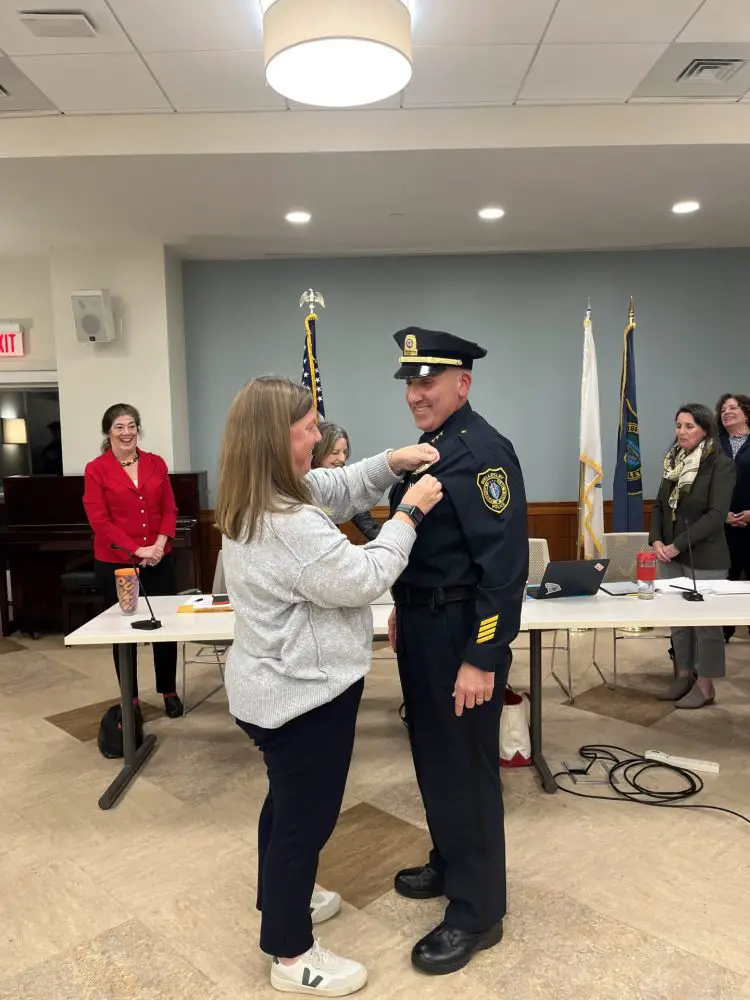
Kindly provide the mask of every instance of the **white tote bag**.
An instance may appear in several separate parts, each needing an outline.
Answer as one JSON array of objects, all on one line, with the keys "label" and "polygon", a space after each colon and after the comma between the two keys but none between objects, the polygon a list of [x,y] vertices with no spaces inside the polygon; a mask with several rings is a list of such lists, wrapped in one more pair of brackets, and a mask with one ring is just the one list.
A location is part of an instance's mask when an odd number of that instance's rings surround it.
[{"label": "white tote bag", "polygon": [[525,767],[532,765],[529,723],[529,705],[528,696],[518,694],[506,686],[500,725],[500,766],[508,768]]}]

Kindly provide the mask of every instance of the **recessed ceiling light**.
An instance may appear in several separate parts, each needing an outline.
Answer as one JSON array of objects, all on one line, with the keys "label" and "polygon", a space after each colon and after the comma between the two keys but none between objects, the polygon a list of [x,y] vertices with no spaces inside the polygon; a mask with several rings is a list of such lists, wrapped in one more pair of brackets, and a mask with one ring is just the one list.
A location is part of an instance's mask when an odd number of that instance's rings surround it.
[{"label": "recessed ceiling light", "polygon": [[479,210],[478,214],[481,219],[489,221],[500,219],[505,215],[505,210],[497,206],[489,206]]},{"label": "recessed ceiling light", "polygon": [[700,208],[700,203],[694,200],[686,200],[674,204],[671,211],[676,214],[689,214],[698,211]]},{"label": "recessed ceiling light", "polygon": [[296,225],[304,225],[310,222],[311,218],[310,212],[295,210],[286,214],[285,218],[287,222]]}]

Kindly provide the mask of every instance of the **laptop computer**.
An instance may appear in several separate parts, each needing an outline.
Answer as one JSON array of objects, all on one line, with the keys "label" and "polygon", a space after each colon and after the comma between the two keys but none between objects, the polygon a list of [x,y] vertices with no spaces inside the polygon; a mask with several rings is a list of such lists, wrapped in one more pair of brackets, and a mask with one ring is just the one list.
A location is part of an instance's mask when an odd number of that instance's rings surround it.
[{"label": "laptop computer", "polygon": [[528,596],[537,599],[547,599],[565,597],[593,596],[599,589],[609,564],[609,559],[603,559],[548,562],[541,583],[537,586],[529,586],[527,590]]}]

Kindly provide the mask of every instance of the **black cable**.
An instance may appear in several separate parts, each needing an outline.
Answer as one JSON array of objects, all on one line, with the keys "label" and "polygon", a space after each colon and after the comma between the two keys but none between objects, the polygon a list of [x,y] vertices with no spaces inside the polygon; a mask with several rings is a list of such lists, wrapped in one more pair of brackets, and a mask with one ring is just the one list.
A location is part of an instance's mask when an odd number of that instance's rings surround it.
[{"label": "black cable", "polygon": [[[703,804],[683,804],[688,799],[700,793],[704,787],[704,782],[698,775],[684,768],[661,761],[652,760],[620,747],[609,745],[584,745],[578,750],[579,757],[590,762],[579,769],[572,768],[552,775],[559,791],[579,797],[614,802],[628,802],[650,806],[705,810],[726,813],[750,824],[750,818],[726,807]],[[579,791],[561,784],[559,779],[585,775],[598,760],[606,769],[608,764],[608,786],[616,795],[602,795]],[[680,779],[680,787],[663,791],[648,787],[643,781],[643,776],[654,771],[667,773]]]}]

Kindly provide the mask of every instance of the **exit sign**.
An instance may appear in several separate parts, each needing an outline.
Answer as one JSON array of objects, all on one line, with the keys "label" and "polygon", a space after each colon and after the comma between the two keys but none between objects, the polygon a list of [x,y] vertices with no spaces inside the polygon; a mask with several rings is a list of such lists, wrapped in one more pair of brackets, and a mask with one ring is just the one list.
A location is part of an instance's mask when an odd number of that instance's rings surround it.
[{"label": "exit sign", "polygon": [[19,324],[9,323],[0,323],[0,357],[24,357],[23,330]]}]

